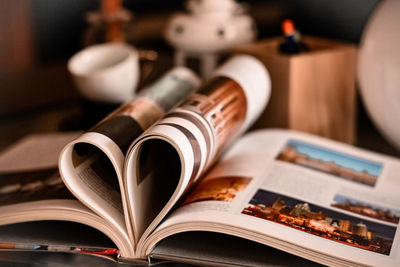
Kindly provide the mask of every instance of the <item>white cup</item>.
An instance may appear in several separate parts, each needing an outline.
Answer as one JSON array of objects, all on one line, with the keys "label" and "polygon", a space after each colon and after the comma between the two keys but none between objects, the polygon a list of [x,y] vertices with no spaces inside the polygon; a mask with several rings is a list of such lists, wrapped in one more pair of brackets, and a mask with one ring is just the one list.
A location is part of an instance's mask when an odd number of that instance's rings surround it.
[{"label": "white cup", "polygon": [[68,69],[72,76],[76,86],[81,94],[88,99],[95,101],[114,103],[121,103],[131,99],[136,89],[139,78],[139,55],[137,50],[133,47],[124,43],[105,43],[88,47],[75,54],[68,62]]}]

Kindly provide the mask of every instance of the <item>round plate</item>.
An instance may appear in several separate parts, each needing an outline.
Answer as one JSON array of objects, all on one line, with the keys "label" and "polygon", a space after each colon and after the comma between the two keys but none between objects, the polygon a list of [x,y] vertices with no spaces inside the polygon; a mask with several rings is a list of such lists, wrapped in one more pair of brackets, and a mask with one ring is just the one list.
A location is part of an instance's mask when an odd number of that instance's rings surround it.
[{"label": "round plate", "polygon": [[358,70],[358,79],[362,98],[369,114],[377,127],[388,140],[400,149],[400,1],[396,0],[387,0],[381,2],[372,15],[363,34],[359,55]]}]

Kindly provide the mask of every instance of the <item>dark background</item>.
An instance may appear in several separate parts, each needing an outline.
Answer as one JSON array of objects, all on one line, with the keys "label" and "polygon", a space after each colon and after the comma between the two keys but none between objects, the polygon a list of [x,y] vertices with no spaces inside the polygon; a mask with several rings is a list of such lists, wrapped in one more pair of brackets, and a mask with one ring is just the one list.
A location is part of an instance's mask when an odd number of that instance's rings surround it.
[{"label": "dark background", "polygon": [[[259,38],[280,34],[280,23],[283,18],[288,17],[292,18],[302,33],[358,43],[365,24],[369,16],[379,1],[374,0],[270,0],[249,0],[244,2],[250,4],[250,11],[255,18],[259,29]],[[81,41],[82,33],[87,24],[84,19],[85,12],[96,10],[99,5],[97,1],[89,0],[29,0],[32,17],[32,29],[35,35],[36,47],[36,56],[39,61],[53,60],[67,58],[82,47]],[[181,0],[125,0],[124,6],[133,12],[136,20],[142,20],[147,16],[160,15],[159,24],[161,28],[164,24],[164,14],[170,14],[178,10],[183,10],[185,1]],[[158,32],[154,32],[153,41],[162,41]]]},{"label": "dark background", "polygon": [[[88,28],[88,24],[85,20],[86,12],[98,10],[100,1],[90,0],[0,0],[0,83],[0,150],[27,133],[88,127],[80,125],[73,127],[60,127],[60,117],[67,115],[82,116],[81,100],[73,84],[66,68],[67,59],[83,47],[83,37]],[[260,39],[281,34],[280,22],[286,18],[292,18],[301,33],[359,44],[366,22],[380,1],[374,0],[250,0],[244,1],[250,8],[250,12],[256,21]],[[166,63],[158,65],[165,70],[172,65],[172,48],[166,44],[162,36],[167,20],[173,12],[184,10],[184,0],[124,0],[124,6],[135,14],[132,23],[134,27],[134,45],[138,47],[152,48],[161,53]],[[375,128],[368,117],[358,96],[358,126],[357,145],[368,149],[399,156],[399,152],[386,142]]]},{"label": "dark background", "polygon": [[[62,102],[66,99],[74,99],[77,95],[66,70],[66,63],[69,58],[83,47],[83,37],[88,28],[88,24],[85,20],[85,16],[88,12],[98,9],[101,1],[87,0],[0,0],[0,56],[2,63],[0,67],[0,119],[13,113],[29,110],[34,107]],[[249,0],[244,2],[250,6],[250,12],[255,19],[259,30],[259,38],[281,35],[280,23],[285,18],[292,18],[300,31],[304,34],[319,36],[355,43],[359,43],[363,29],[369,16],[379,1],[373,0]],[[149,47],[156,47],[160,49],[170,49],[161,36],[167,20],[172,13],[178,11],[184,11],[184,0],[124,0],[124,6],[134,13],[133,23],[136,46]]]}]

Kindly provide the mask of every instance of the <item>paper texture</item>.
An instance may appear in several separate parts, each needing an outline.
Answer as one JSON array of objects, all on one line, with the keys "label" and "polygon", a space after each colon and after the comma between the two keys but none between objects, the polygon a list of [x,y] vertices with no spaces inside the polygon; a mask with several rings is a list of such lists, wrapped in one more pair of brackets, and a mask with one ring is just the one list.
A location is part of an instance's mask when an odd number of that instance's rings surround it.
[{"label": "paper texture", "polygon": [[[140,253],[149,253],[152,247],[161,239],[173,234],[194,230],[211,231],[234,235],[272,246],[294,254],[327,264],[370,265],[392,266],[399,262],[399,249],[398,224],[400,209],[398,195],[389,193],[400,189],[398,185],[394,189],[391,180],[396,174],[400,166],[397,160],[305,134],[269,130],[252,133],[239,140],[206,176],[186,197],[181,203],[181,207],[175,210],[156,230],[149,238]],[[297,152],[311,160],[318,159],[321,166],[324,161],[329,166],[335,163],[345,170],[351,169],[356,173],[375,175],[376,182],[372,190],[370,183],[365,183],[346,172],[338,176],[336,168],[331,169],[311,167],[307,164],[284,160],[281,155],[289,145],[293,146],[295,140],[298,145]],[[364,176],[369,181],[369,176]]]}]

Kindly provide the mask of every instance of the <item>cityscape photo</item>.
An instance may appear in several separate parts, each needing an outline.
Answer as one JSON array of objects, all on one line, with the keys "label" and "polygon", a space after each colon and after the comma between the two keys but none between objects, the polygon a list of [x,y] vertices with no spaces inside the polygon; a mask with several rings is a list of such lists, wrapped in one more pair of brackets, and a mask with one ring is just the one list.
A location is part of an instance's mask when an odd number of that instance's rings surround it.
[{"label": "cityscape photo", "polygon": [[398,210],[387,208],[372,204],[353,199],[345,196],[339,195],[334,196],[334,203],[331,204],[331,206],[345,210],[355,213],[370,217],[376,219],[396,224],[398,224],[400,215],[400,211]]},{"label": "cityscape photo", "polygon": [[378,223],[342,213],[329,209],[283,195],[268,191],[259,189],[250,201],[242,211],[242,214],[248,215],[271,221],[311,234],[337,242],[389,256],[396,230],[396,226]]},{"label": "cityscape photo", "polygon": [[277,160],[280,160],[327,173],[351,181],[370,186],[374,186],[378,177],[382,170],[382,164],[362,159],[327,149],[317,146],[294,140],[289,140],[284,148],[277,157]]}]

